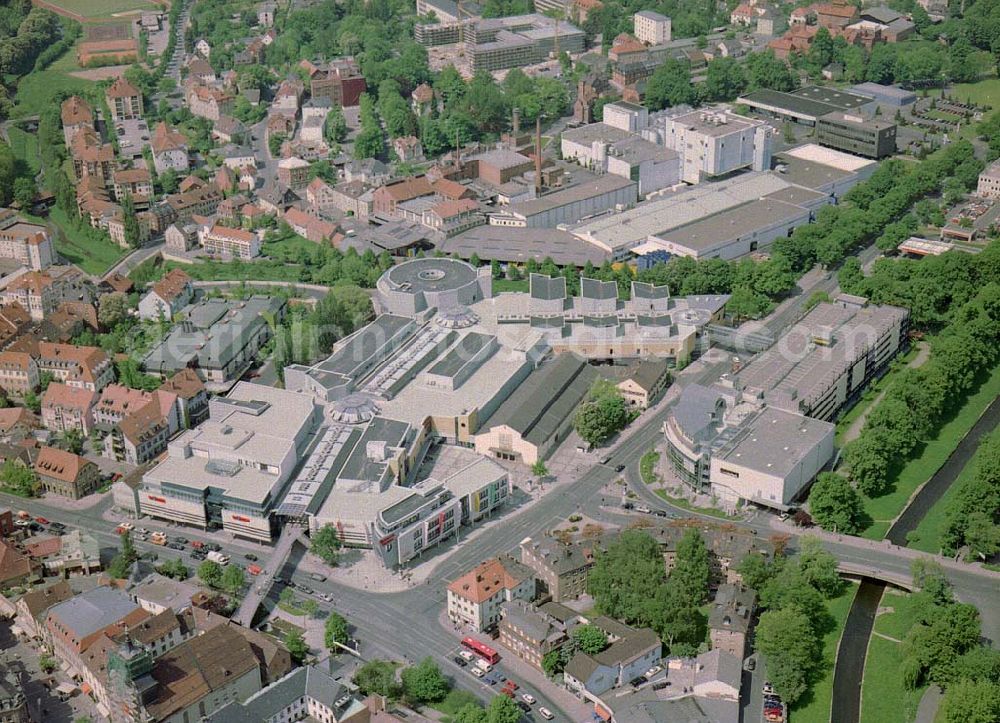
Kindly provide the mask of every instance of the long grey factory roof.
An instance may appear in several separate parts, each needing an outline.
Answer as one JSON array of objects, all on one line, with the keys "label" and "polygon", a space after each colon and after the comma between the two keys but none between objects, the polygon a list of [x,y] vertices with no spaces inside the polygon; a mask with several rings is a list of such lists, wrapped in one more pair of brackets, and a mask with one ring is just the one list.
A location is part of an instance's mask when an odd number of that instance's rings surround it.
[{"label": "long grey factory roof", "polygon": [[739,98],[737,102],[753,106],[758,104],[814,119],[835,111],[855,108],[870,102],[870,98],[826,88],[819,88],[815,86],[789,93],[768,89],[758,89]]},{"label": "long grey factory roof", "polygon": [[483,425],[484,430],[504,424],[515,430],[527,441],[537,444],[545,442],[586,395],[592,383],[598,376],[596,371],[585,362],[571,354],[561,354],[538,369],[511,395]]},{"label": "long grey factory roof", "polygon": [[814,448],[821,441],[831,433],[834,427],[831,423],[768,406],[742,427],[735,436],[715,452],[713,456],[748,468],[757,472],[784,477],[791,473]]},{"label": "long grey factory roof", "polygon": [[471,332],[465,336],[443,357],[434,364],[429,370],[429,374],[449,377],[453,377],[467,364],[488,344],[496,337],[475,332]]},{"label": "long grey factory roof", "polygon": [[470,160],[476,160],[487,163],[502,169],[512,168],[532,162],[530,158],[522,154],[512,150],[504,148],[500,148],[483,152],[471,157]]},{"label": "long grey factory roof", "polygon": [[540,197],[532,200],[511,205],[511,211],[526,217],[546,212],[552,209],[629,187],[637,187],[633,181],[612,174],[608,174]]},{"label": "long grey factory roof", "polygon": [[329,358],[316,366],[321,372],[348,375],[368,359],[377,351],[378,347],[394,337],[413,321],[405,317],[389,314],[382,314],[346,340]]},{"label": "long grey factory roof", "polygon": [[49,611],[49,615],[57,616],[61,623],[71,630],[74,638],[80,640],[121,620],[139,607],[126,593],[115,588],[99,586],[53,606]]},{"label": "long grey factory roof", "polygon": [[696,251],[706,251],[717,247],[737,238],[745,236],[755,230],[769,227],[778,222],[790,221],[810,213],[806,208],[772,199],[758,199],[704,218],[657,236],[662,240],[674,243]]},{"label": "long grey factory roof", "polygon": [[567,231],[547,228],[528,228],[484,225],[473,228],[442,241],[436,248],[446,253],[468,258],[474,253],[484,261],[497,260],[503,262],[526,262],[528,258],[541,259],[551,257],[556,264],[561,266],[571,264],[583,267],[588,261],[599,267],[608,256],[607,251],[578,237]]},{"label": "long grey factory roof", "polygon": [[784,154],[775,155],[775,160],[779,165],[777,172],[779,176],[790,183],[810,189],[817,189],[849,177],[854,174],[850,171]]},{"label": "long grey factory roof", "polygon": [[632,246],[648,238],[755,199],[789,186],[790,182],[771,172],[751,172],[720,181],[704,183],[672,193],[617,214],[610,214],[578,225],[571,231],[578,237],[611,249]]}]

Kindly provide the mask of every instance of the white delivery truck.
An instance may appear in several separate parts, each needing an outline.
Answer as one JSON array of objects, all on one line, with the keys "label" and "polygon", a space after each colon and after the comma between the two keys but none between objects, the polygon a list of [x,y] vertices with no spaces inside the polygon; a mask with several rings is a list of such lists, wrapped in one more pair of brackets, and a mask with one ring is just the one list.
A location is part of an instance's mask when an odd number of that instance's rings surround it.
[{"label": "white delivery truck", "polygon": [[207,559],[217,563],[223,566],[227,565],[230,561],[230,558],[226,555],[220,552],[216,551],[209,551],[207,554]]}]

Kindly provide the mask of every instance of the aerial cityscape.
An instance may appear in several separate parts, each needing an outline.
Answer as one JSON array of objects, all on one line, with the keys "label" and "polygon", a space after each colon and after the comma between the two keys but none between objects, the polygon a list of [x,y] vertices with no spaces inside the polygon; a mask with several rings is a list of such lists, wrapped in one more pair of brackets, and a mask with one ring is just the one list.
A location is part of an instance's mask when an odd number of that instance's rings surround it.
[{"label": "aerial cityscape", "polygon": [[4,0],[0,11],[0,723],[1000,723],[1000,0]]}]

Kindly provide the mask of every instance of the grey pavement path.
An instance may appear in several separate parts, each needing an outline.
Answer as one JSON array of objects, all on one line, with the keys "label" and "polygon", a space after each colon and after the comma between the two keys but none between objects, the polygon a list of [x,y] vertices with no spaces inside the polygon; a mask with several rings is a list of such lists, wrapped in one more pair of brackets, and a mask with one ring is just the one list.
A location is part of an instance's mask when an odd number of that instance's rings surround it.
[{"label": "grey pavement path", "polygon": [[931,685],[925,691],[920,701],[914,723],[934,723],[943,695],[941,688],[936,685]]}]

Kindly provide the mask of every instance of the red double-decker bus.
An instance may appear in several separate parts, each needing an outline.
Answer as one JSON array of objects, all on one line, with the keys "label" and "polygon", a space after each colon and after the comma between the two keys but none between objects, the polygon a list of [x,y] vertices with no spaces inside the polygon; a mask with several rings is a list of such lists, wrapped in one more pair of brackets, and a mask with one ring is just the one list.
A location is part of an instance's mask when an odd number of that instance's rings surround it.
[{"label": "red double-decker bus", "polygon": [[492,665],[498,663],[500,659],[499,653],[490,647],[470,637],[465,637],[462,641],[462,645]]}]

